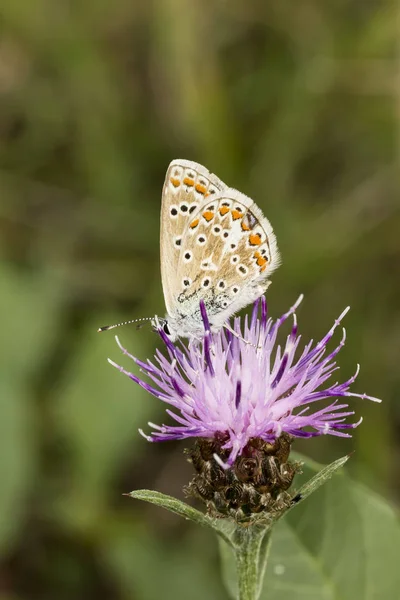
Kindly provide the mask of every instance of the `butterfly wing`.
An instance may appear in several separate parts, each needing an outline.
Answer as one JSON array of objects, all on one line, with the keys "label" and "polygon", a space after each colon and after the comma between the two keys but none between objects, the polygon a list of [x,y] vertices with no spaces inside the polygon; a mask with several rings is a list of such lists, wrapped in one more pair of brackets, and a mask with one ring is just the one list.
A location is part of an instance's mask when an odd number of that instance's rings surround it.
[{"label": "butterfly wing", "polygon": [[281,262],[274,233],[268,220],[253,200],[238,191],[228,187],[214,197],[207,197],[190,216],[186,222],[180,243],[179,261],[174,266],[174,283],[171,292],[171,304],[174,308],[179,331],[178,335],[188,335],[202,329],[199,311],[199,300],[204,300],[212,327],[218,329],[233,314],[263,294],[269,284],[268,278]]},{"label": "butterfly wing", "polygon": [[194,214],[200,213],[211,197],[216,195],[227,187],[224,183],[200,164],[188,160],[178,159],[171,162],[168,168],[162,194],[161,224],[160,243],[162,284],[167,313],[173,312],[180,292],[181,282],[177,278],[177,268],[182,250],[183,232],[185,231]]}]

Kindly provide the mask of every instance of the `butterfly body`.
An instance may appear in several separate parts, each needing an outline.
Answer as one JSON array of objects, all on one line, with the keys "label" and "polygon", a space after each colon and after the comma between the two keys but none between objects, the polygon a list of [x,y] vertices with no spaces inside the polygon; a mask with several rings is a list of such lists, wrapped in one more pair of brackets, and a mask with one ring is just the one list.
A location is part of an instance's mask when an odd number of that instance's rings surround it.
[{"label": "butterfly body", "polygon": [[275,236],[269,222],[252,199],[225,184],[203,166],[191,161],[179,159],[169,164],[163,189],[161,217],[161,237],[160,241],[162,282],[167,312],[165,326],[171,338],[201,336],[204,330],[199,306],[200,300],[204,301],[212,330],[217,332],[234,313],[254,301],[265,292],[269,284],[269,275],[281,264]]}]

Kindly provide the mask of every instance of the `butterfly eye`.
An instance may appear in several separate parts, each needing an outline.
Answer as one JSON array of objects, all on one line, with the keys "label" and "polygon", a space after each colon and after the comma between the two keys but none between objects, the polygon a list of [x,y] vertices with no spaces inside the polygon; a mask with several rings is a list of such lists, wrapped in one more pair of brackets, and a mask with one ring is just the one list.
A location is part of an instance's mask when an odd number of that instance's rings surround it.
[{"label": "butterfly eye", "polygon": [[165,322],[162,327],[163,330],[166,335],[170,335],[171,333],[169,329],[168,324],[169,323]]}]

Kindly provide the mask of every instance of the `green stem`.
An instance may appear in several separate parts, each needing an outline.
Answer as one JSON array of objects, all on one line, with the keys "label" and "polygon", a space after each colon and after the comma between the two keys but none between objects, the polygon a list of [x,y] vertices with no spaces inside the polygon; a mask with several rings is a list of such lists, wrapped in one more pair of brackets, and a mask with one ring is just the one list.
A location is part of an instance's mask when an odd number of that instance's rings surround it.
[{"label": "green stem", "polygon": [[238,600],[257,600],[261,592],[269,546],[270,534],[268,530],[254,527],[242,527],[237,529],[235,534],[236,558],[236,563],[238,583]]}]

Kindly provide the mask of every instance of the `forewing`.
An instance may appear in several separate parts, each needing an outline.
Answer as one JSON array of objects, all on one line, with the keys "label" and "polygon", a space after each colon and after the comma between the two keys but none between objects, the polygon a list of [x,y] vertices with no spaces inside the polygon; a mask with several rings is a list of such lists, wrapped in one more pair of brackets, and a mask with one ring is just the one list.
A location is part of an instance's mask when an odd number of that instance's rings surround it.
[{"label": "forewing", "polygon": [[204,299],[209,314],[214,325],[221,325],[230,315],[253,301],[263,293],[268,285],[268,278],[279,265],[280,261],[275,235],[268,220],[253,200],[234,189],[227,188],[213,198],[209,198],[190,215],[181,241],[179,261],[175,271],[176,275],[175,284],[176,296],[173,301],[177,306],[185,304],[185,313],[191,312],[187,307],[193,302],[192,312],[197,311],[199,300]]},{"label": "forewing", "polygon": [[224,183],[200,164],[188,160],[178,159],[171,162],[168,168],[162,194],[161,224],[160,231],[161,271],[163,291],[166,307],[168,313],[172,312],[177,297],[181,291],[180,281],[177,277],[177,266],[181,261],[183,233],[188,227],[188,223],[192,221],[195,214],[201,214],[205,205],[209,200],[227,187]]}]

